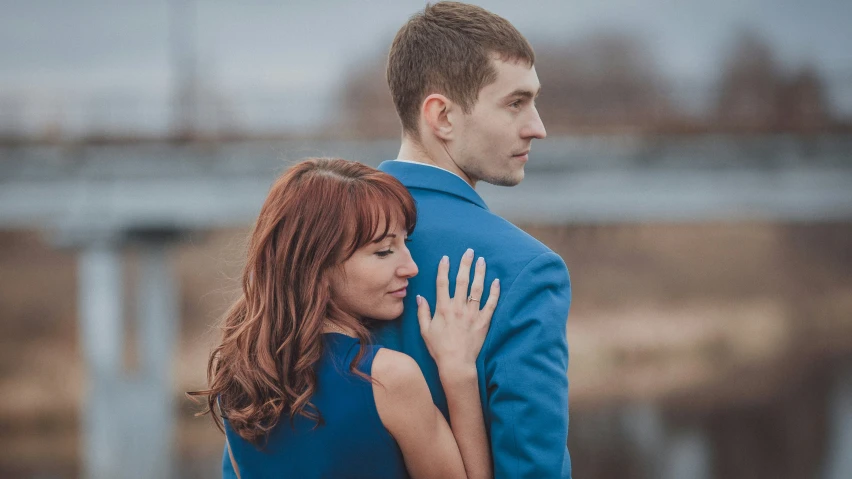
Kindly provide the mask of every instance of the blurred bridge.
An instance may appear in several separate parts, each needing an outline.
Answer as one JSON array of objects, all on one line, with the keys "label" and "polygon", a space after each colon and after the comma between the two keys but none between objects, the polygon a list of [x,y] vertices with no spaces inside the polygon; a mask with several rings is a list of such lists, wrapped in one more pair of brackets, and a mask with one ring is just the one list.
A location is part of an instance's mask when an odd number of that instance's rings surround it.
[{"label": "blurred bridge", "polygon": [[[525,181],[513,189],[481,184],[478,190],[493,210],[514,220],[560,223],[614,223],[618,222],[763,220],[804,222],[852,219],[852,136],[802,138],[779,136],[753,138],[712,136],[665,138],[618,137],[550,139],[534,143]],[[61,231],[73,236],[77,230],[200,229],[249,224],[259,209],[272,181],[290,162],[309,156],[337,156],[373,165],[397,155],[397,141],[294,141],[175,145],[156,144],[93,146],[80,145],[0,147],[0,229],[36,228]]]},{"label": "blurred bridge", "polygon": [[[374,165],[396,156],[398,141],[251,142],[229,143],[94,145],[29,145],[0,147],[0,229],[39,229],[59,246],[79,248],[79,312],[81,336],[91,380],[83,417],[85,466],[87,478],[171,476],[173,396],[171,392],[170,367],[178,322],[177,291],[168,260],[169,245],[180,240],[186,232],[247,225],[253,221],[275,176],[293,161],[310,156],[337,156]],[[754,137],[707,136],[691,137],[594,137],[550,139],[534,143],[524,183],[512,189],[483,184],[477,189],[493,210],[516,222],[597,223],[750,221],[812,222],[852,220],[852,137],[827,135],[808,137],[776,136]],[[706,461],[706,448],[700,436],[688,431],[686,442],[663,441],[654,411],[640,409],[626,415],[626,424],[644,431],[657,431],[655,455],[663,450],[659,477],[678,477],[685,461]],[[136,295],[140,366],[132,376],[121,367],[125,335],[122,250],[131,244],[143,254]],[[852,417],[852,393],[847,385],[838,408],[838,417]],[[839,456],[826,477],[843,477],[852,467]],[[850,433],[841,430],[833,440],[839,452],[852,448]]]}]

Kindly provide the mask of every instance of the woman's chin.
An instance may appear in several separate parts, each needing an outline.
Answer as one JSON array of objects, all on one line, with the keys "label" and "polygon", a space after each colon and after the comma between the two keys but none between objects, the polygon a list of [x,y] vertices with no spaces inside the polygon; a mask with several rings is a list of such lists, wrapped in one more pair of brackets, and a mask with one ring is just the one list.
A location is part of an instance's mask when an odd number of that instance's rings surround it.
[{"label": "woman's chin", "polygon": [[399,307],[391,307],[387,308],[380,312],[375,312],[377,313],[371,317],[374,319],[382,321],[392,321],[398,319],[403,313],[403,309],[402,300],[398,306]]}]

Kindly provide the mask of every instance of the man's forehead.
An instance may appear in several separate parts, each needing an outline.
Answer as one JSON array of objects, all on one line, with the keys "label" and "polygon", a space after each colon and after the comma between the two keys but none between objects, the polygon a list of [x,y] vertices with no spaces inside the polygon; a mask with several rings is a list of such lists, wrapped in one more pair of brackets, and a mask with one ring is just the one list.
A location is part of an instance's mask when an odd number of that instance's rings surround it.
[{"label": "man's forehead", "polygon": [[510,95],[514,92],[519,91],[525,91],[534,95],[538,94],[541,87],[534,65],[530,65],[523,61],[505,61],[498,59],[492,59],[492,64],[497,74],[495,81],[483,88],[482,93],[486,93],[499,96]]}]

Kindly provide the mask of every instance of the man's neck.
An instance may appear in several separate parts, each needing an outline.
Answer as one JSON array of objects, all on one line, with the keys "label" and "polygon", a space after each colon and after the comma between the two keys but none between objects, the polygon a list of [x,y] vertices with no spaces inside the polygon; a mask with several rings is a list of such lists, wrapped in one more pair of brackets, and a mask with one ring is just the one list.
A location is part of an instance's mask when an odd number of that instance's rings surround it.
[{"label": "man's neck", "polygon": [[423,146],[413,140],[404,137],[397,158],[400,159],[431,165],[448,171],[458,176],[473,188],[475,188],[475,182],[470,179],[465,172],[460,169],[450,157],[449,154],[435,155],[430,155]]}]

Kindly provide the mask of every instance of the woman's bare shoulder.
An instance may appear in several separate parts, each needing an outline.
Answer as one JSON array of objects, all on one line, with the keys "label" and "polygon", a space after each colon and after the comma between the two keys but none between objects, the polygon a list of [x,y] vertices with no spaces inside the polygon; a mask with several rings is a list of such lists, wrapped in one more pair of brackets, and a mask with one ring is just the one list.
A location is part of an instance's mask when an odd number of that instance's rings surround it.
[{"label": "woman's bare shoulder", "polygon": [[373,385],[375,404],[381,420],[388,432],[398,441],[410,439],[408,436],[421,430],[411,425],[421,423],[425,417],[433,421],[436,409],[433,404],[430,391],[421,370],[413,358],[403,353],[383,348],[377,352],[373,362],[372,376],[376,381]]},{"label": "woman's bare shoulder", "polygon": [[413,358],[404,353],[384,348],[380,348],[374,357],[371,376],[391,391],[398,392],[404,392],[405,389],[416,388],[421,384],[425,385],[425,379],[421,370]]}]

